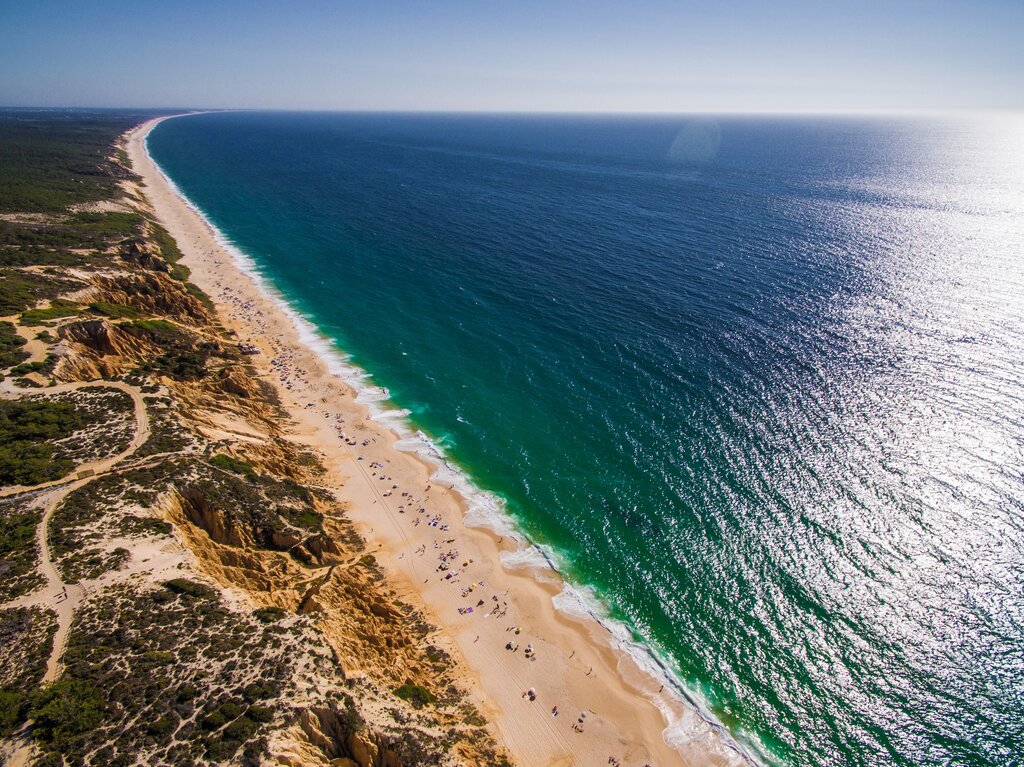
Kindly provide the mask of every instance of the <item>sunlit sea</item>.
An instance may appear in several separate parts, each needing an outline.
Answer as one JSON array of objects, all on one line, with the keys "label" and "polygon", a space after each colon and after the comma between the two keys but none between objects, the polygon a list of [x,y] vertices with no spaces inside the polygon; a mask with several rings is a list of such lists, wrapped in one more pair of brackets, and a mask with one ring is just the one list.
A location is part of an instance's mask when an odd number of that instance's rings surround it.
[{"label": "sunlit sea", "polygon": [[390,400],[512,518],[520,531],[546,549],[578,590],[660,657],[687,691],[764,764],[804,766],[1024,765],[1024,122],[1009,117],[953,120],[578,117],[219,113],[168,120],[150,134],[149,151],[180,188],[291,303],[390,394]]}]

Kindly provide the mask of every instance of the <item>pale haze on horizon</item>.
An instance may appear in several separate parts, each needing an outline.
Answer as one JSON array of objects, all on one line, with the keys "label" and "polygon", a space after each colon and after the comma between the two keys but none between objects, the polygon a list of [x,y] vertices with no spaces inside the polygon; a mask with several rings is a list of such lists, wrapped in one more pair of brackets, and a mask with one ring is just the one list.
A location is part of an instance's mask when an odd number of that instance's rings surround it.
[{"label": "pale haze on horizon", "polygon": [[343,2],[173,2],[105,0],[89,3],[6,0],[0,5],[0,106],[39,106],[590,112],[1014,110],[1024,109],[1024,2],[870,2],[842,4],[783,0],[774,3],[608,2]]}]

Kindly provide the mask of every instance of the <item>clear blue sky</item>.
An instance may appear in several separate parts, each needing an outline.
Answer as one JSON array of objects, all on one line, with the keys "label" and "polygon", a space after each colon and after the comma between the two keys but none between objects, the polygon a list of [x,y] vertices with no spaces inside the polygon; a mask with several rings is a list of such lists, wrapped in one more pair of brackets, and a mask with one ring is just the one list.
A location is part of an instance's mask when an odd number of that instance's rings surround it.
[{"label": "clear blue sky", "polygon": [[962,2],[887,0],[843,3],[778,0],[771,2],[703,2],[560,0],[333,0],[0,0],[0,105],[340,109],[584,111],[757,111],[1024,108],[1024,0]]}]

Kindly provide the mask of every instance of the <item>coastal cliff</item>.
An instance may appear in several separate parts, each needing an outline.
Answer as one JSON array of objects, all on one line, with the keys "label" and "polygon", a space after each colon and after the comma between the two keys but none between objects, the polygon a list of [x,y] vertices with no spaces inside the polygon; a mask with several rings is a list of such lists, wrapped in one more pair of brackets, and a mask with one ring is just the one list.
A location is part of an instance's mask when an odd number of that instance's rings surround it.
[{"label": "coastal cliff", "polygon": [[[13,764],[277,764],[298,767],[403,767],[420,764],[502,765],[508,760],[481,713],[469,701],[450,642],[390,584],[323,473],[324,456],[294,438],[277,392],[250,364],[251,349],[226,329],[210,300],[192,283],[175,242],[157,220],[119,142],[138,117],[27,121],[5,118],[4,196],[0,227],[0,357],[5,454],[0,463],[0,575],[5,585],[0,598],[0,731],[4,761]],[[19,163],[32,156],[32,172]]]}]

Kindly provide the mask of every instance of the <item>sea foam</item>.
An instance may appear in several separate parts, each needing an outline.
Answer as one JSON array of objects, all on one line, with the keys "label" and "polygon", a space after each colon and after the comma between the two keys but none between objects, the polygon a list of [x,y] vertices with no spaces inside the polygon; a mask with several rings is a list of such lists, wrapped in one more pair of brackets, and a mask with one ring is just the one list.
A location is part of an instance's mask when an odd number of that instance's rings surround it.
[{"label": "sea foam", "polygon": [[[516,549],[499,554],[505,569],[530,571],[541,582],[561,582],[562,590],[551,599],[556,610],[579,621],[596,623],[607,635],[609,646],[625,654],[661,689],[656,695],[650,683],[633,682],[660,710],[667,723],[662,735],[666,743],[678,751],[698,741],[703,748],[715,751],[725,763],[754,766],[766,762],[758,745],[740,743],[710,714],[708,706],[692,691],[687,689],[651,648],[637,641],[628,626],[612,617],[591,586],[569,584],[555,552],[533,541],[518,530],[501,497],[477,487],[467,474],[447,457],[442,447],[408,420],[409,410],[392,405],[388,388],[375,384],[371,373],[351,362],[351,356],[338,347],[335,341],[320,331],[311,318],[299,311],[263,273],[256,261],[227,237],[158,164],[149,151],[148,135],[144,141],[146,154],[177,196],[201,219],[234,263],[292,322],[302,343],[320,358],[331,373],[345,382],[355,393],[355,401],[366,407],[370,417],[396,433],[395,448],[415,455],[431,468],[431,482],[444,485],[460,495],[465,502],[464,523],[467,527],[486,530],[516,543]],[[708,738],[713,731],[717,738]]]}]

